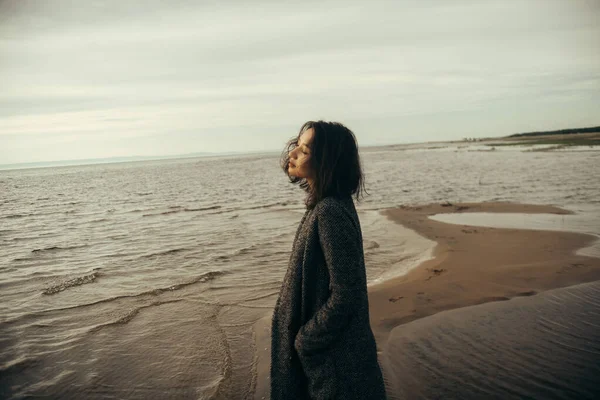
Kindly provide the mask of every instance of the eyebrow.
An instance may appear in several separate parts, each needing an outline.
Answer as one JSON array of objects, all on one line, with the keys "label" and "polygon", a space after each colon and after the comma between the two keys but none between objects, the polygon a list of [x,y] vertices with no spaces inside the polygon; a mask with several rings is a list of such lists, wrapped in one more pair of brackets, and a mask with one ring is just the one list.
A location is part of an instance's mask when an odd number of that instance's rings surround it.
[{"label": "eyebrow", "polygon": [[298,146],[304,146],[310,149],[310,146],[304,143],[301,143],[298,141],[297,140]]}]

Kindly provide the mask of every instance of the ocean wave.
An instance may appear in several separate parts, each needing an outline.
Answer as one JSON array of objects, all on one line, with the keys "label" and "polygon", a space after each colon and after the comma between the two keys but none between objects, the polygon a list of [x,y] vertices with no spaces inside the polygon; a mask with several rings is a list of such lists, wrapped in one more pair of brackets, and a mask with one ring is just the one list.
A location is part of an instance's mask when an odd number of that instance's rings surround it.
[{"label": "ocean wave", "polygon": [[204,214],[207,215],[219,215],[231,212],[236,210],[238,209],[222,209],[220,210]]},{"label": "ocean wave", "polygon": [[80,286],[85,284],[92,283],[101,275],[98,269],[95,269],[92,273],[81,276],[64,281],[52,286],[45,289],[42,293],[46,295],[51,295],[59,293],[71,287]]},{"label": "ocean wave", "polygon": [[240,210],[251,210],[268,208],[276,206],[286,206],[291,204],[291,202],[289,201],[281,201],[279,202],[271,203],[248,207],[244,207],[239,209]]},{"label": "ocean wave", "polygon": [[[286,205],[290,204],[292,203],[284,202],[279,202],[281,203],[276,203],[270,204],[251,207],[238,208],[238,207],[224,209],[214,212],[206,214],[209,215],[217,215],[239,211],[257,210],[262,209],[268,209],[274,206],[281,205],[285,206]],[[235,214],[229,218],[231,218],[231,219],[235,218],[239,216],[239,214]],[[276,209],[275,209],[275,211],[280,211]]]},{"label": "ocean wave", "polygon": [[147,308],[158,306],[165,304],[174,303],[182,301],[184,299],[176,299],[172,300],[162,301],[157,301],[150,304],[137,307],[130,310],[123,315],[116,319],[116,320],[94,326],[87,332],[92,333],[99,331],[104,328],[119,325],[124,325],[131,321],[136,316],[137,316],[142,309]]},{"label": "ocean wave", "polygon": [[122,234],[118,235],[108,236],[109,239],[114,240],[119,240],[124,239],[129,237],[130,235],[125,234]]},{"label": "ocean wave", "polygon": [[178,210],[169,210],[171,211],[166,211],[158,213],[154,213],[144,214],[141,216],[145,217],[163,215],[165,215],[177,213],[180,211]]},{"label": "ocean wave", "polygon": [[20,315],[16,317],[0,321],[0,327],[16,323],[19,321],[35,316],[44,315],[50,313],[59,312],[81,308],[91,307],[101,304],[109,303],[120,299],[142,298],[146,296],[158,296],[165,292],[172,292],[195,284],[208,282],[227,273],[228,272],[216,270],[217,271],[209,271],[198,276],[190,280],[177,284],[166,287],[153,289],[135,294],[127,295],[122,295],[111,297],[93,302],[65,307],[54,308]]},{"label": "ocean wave", "polygon": [[[270,258],[277,255],[288,254],[290,253],[287,250],[283,251],[271,251],[265,252],[263,251],[266,245],[263,243],[257,243],[244,247],[238,248],[231,252],[224,254],[217,255],[212,258],[213,261],[227,261],[235,258],[241,256],[249,256],[255,259]],[[275,241],[290,235],[288,233],[284,233],[271,238],[270,237],[271,242],[269,243],[274,243]]]},{"label": "ocean wave", "polygon": [[90,223],[92,223],[105,222],[109,220],[106,218],[98,218],[100,219],[96,219],[88,221]]},{"label": "ocean wave", "polygon": [[153,289],[133,295],[128,295],[118,296],[108,299],[99,301],[102,302],[111,301],[119,298],[140,297],[151,295],[155,296],[160,294],[164,292],[168,292],[178,290],[185,287],[199,283],[204,283],[212,280],[226,273],[223,271],[217,270],[215,271],[210,271],[200,275],[188,281],[166,287]]},{"label": "ocean wave", "polygon": [[3,219],[14,219],[21,218],[33,215],[35,215],[31,213],[29,214],[11,214],[1,217]]},{"label": "ocean wave", "polygon": [[279,290],[264,294],[256,297],[248,298],[241,300],[242,302],[247,301],[253,301],[263,299],[274,296],[279,294]]},{"label": "ocean wave", "polygon": [[178,290],[185,287],[199,283],[204,283],[212,280],[226,273],[225,272],[216,270],[218,271],[210,271],[200,275],[188,281],[166,287],[153,289],[135,294],[129,295],[124,295],[116,296],[90,303],[57,309],[49,310],[50,311],[66,310],[81,307],[85,307],[105,303],[124,298],[133,298],[142,297],[150,295],[155,296],[159,295],[164,292],[168,292]]},{"label": "ocean wave", "polygon": [[146,217],[163,215],[167,215],[182,212],[197,212],[214,210],[222,208],[219,206],[212,206],[197,208],[187,208],[179,206],[170,206],[168,211],[165,211],[157,213],[150,213],[144,214],[141,216]]},{"label": "ocean wave", "polygon": [[137,208],[135,209],[127,211],[130,213],[134,213],[150,211],[154,210],[154,208],[149,208],[143,209]]},{"label": "ocean wave", "polygon": [[[168,290],[171,291],[180,289],[184,287],[192,285],[198,283],[205,283],[225,274],[225,272],[217,270],[218,271],[210,271],[199,276],[186,282],[181,283],[179,284],[173,285],[165,289],[158,289],[156,290],[164,291]],[[151,292],[157,292],[155,290]]]},{"label": "ocean wave", "polygon": [[[237,207],[229,208],[217,211],[209,214],[210,215],[217,215],[231,212],[242,211],[269,209],[273,207],[280,206],[287,206],[295,203],[288,201],[283,201],[279,202],[249,207]],[[231,218],[235,218],[239,216],[239,214],[234,214]],[[215,208],[221,208],[219,205]],[[282,209],[285,210],[287,209]]]},{"label": "ocean wave", "polygon": [[180,252],[190,250],[186,248],[175,248],[177,249],[172,249],[164,251],[148,254],[140,256],[139,258],[151,258],[173,254],[175,254]]},{"label": "ocean wave", "polygon": [[10,361],[0,366],[0,374],[3,376],[7,376],[13,374],[21,374],[25,370],[30,368],[38,364],[39,360],[34,358],[26,357],[23,357]]},{"label": "ocean wave", "polygon": [[101,255],[98,257],[103,258],[119,258],[134,255],[134,253],[110,253],[108,254]]},{"label": "ocean wave", "polygon": [[34,253],[54,252],[64,250],[70,250],[80,248],[88,247],[88,245],[83,244],[85,245],[65,246],[67,247],[56,246],[52,246],[44,248],[37,248],[32,250],[31,252]]},{"label": "ocean wave", "polygon": [[[79,245],[77,246],[68,246],[64,247],[56,246],[52,246],[45,248],[38,248],[31,250],[32,256],[14,258],[13,261],[19,262],[36,260],[39,255],[47,253],[53,253],[64,250],[70,250],[80,248],[88,247],[88,245]],[[9,240],[14,241],[18,241],[33,240],[38,239],[38,237],[16,237]]]},{"label": "ocean wave", "polygon": [[223,207],[221,206],[208,206],[210,207],[196,208],[184,208],[184,211],[192,212],[203,211],[211,210],[220,209]]},{"label": "ocean wave", "polygon": [[158,288],[130,295],[124,295],[116,296],[90,303],[74,306],[51,310],[50,311],[66,310],[81,307],[86,307],[109,302],[121,299],[130,298],[137,298],[147,296],[157,296],[165,292],[169,292],[181,289],[185,287],[199,283],[203,283],[208,282],[226,273],[225,271],[216,270],[207,272],[184,282],[166,287]]}]

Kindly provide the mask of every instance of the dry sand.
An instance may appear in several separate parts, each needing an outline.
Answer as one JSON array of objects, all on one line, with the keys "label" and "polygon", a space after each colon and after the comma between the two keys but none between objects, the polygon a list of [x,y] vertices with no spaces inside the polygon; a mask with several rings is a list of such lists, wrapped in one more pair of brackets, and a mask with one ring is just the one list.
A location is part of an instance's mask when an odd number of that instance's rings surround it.
[{"label": "dry sand", "polygon": [[[508,203],[436,204],[417,207],[402,207],[384,211],[388,217],[423,236],[438,243],[434,251],[434,258],[422,264],[407,274],[369,287],[370,314],[372,327],[380,352],[386,352],[389,333],[395,327],[442,311],[494,301],[506,300],[518,296],[530,296],[542,291],[591,281],[600,280],[600,259],[575,255],[575,251],[596,240],[595,236],[564,232],[488,228],[448,224],[432,220],[428,216],[440,213],[486,212],[505,213],[543,213],[566,214],[570,212],[551,206],[528,205]],[[256,399],[269,399],[269,376],[270,315],[255,323],[257,353],[257,370]]]}]

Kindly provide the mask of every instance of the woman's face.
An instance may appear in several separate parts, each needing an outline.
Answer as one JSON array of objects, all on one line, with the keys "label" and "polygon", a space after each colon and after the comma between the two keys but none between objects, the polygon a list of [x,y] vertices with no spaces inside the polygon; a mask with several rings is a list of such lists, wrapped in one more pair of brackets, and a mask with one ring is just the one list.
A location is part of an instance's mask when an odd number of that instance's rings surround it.
[{"label": "woman's face", "polygon": [[310,183],[312,182],[313,172],[311,169],[309,160],[311,156],[311,146],[314,136],[314,130],[310,127],[299,137],[297,145],[293,150],[289,152],[289,157],[290,161],[288,165],[288,174],[300,178],[304,178]]}]

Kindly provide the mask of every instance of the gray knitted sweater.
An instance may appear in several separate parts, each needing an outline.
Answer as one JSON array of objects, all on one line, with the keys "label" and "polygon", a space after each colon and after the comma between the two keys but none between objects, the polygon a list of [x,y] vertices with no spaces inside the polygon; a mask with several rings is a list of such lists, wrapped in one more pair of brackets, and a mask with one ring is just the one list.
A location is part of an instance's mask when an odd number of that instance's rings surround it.
[{"label": "gray knitted sweater", "polygon": [[351,197],[336,198],[328,197],[319,202],[313,209],[306,211],[297,230],[288,267],[274,311],[272,322],[270,383],[272,400],[313,399],[385,399],[385,390],[381,371],[377,360],[376,345],[370,326],[362,236],[359,220]]}]

